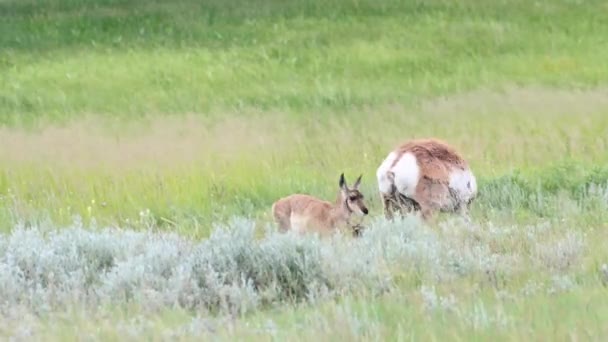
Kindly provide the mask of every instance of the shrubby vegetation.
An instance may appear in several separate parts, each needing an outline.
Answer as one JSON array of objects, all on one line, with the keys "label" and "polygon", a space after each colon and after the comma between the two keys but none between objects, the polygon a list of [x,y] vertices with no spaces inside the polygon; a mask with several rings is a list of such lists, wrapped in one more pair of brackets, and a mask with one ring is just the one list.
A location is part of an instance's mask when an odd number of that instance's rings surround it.
[{"label": "shrubby vegetation", "polygon": [[42,227],[15,227],[9,235],[3,235],[0,244],[0,294],[3,299],[1,307],[4,313],[22,305],[36,312],[60,310],[77,304],[92,307],[132,303],[152,311],[176,307],[189,310],[238,315],[276,304],[329,299],[337,295],[358,294],[376,295],[392,291],[404,276],[413,286],[439,284],[461,278],[473,278],[488,286],[504,287],[507,281],[522,272],[567,276],[580,269],[581,258],[587,249],[584,236],[580,231],[554,227],[549,223],[530,226],[496,227],[491,224],[464,225],[457,220],[445,221],[438,232],[420,225],[416,218],[409,218],[402,221],[388,222],[378,219],[371,223],[363,237],[356,239],[341,235],[325,240],[316,237],[277,233],[270,228],[262,238],[255,238],[255,222],[244,219],[234,219],[228,226],[218,226],[209,239],[197,242],[169,233],[123,230],[110,228],[90,230],[78,225],[59,230],[46,230]]}]

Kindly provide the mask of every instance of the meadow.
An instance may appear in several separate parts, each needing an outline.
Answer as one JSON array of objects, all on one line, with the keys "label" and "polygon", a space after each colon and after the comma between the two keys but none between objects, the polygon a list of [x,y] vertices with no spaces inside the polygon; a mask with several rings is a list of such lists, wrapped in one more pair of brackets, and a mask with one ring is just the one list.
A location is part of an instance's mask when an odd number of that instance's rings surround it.
[{"label": "meadow", "polygon": [[[201,339],[342,339],[599,340],[608,332],[601,318],[606,315],[608,191],[608,23],[604,19],[608,6],[602,1],[527,1],[295,0],[291,1],[147,0],[0,0],[0,290],[1,334],[19,339]],[[412,218],[394,223],[384,222],[374,171],[392,147],[409,138],[436,136],[454,144],[469,161],[479,180],[480,196],[473,206],[473,224],[445,215],[431,228]],[[370,210],[367,233],[359,240],[341,236],[328,240],[274,233],[269,206],[281,196],[300,191],[333,201],[342,171],[351,183],[359,174]]]}]

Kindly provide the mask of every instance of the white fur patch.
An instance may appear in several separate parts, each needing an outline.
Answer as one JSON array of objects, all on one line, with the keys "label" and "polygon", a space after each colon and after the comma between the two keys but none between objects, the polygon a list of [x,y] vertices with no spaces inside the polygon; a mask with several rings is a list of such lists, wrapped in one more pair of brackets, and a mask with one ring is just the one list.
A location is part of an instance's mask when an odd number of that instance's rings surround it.
[{"label": "white fur patch", "polygon": [[392,183],[388,177],[386,173],[390,170],[391,166],[398,155],[394,152],[391,152],[380,165],[377,170],[376,174],[378,183],[379,191],[386,194],[390,192],[392,185]]},{"label": "white fur patch", "polygon": [[453,189],[458,196],[461,201],[467,201],[476,194],[477,190],[477,186],[476,179],[471,171],[468,169],[463,171],[461,170],[453,170],[450,174],[449,183],[449,187]]},{"label": "white fur patch", "polygon": [[308,220],[305,216],[295,215],[292,214],[290,218],[291,228],[291,230],[298,233],[302,233],[306,232],[308,221]]},{"label": "white fur patch", "polygon": [[405,196],[411,198],[415,196],[416,189],[420,176],[420,169],[416,158],[413,154],[408,152],[402,155],[398,162],[389,170],[395,173],[394,182],[398,191]]}]

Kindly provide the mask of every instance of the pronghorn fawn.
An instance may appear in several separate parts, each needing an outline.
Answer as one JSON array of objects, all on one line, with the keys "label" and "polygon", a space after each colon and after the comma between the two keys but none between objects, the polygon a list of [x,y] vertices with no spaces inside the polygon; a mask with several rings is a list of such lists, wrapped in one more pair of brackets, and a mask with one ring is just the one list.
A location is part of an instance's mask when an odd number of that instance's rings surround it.
[{"label": "pronghorn fawn", "polygon": [[361,218],[369,213],[368,209],[365,204],[364,196],[359,190],[362,175],[358,177],[353,186],[349,188],[342,173],[339,180],[339,191],[336,199],[334,203],[322,200],[306,194],[293,194],[278,200],[272,205],[272,214],[280,230],[284,232],[290,230],[300,233],[318,233],[324,236],[331,234],[338,230],[347,229],[351,229],[354,236],[361,235],[362,225],[352,222],[353,216]]},{"label": "pronghorn fawn", "polygon": [[414,139],[401,144],[391,151],[379,167],[376,174],[380,193],[386,218],[390,220],[393,218],[393,211],[398,210],[402,216],[406,212],[414,212],[419,211],[425,221],[429,221],[436,212],[448,212],[461,214],[465,219],[470,220],[468,213],[471,204],[477,195],[477,186],[476,179],[467,162],[453,147],[438,139],[430,138],[428,139]]}]

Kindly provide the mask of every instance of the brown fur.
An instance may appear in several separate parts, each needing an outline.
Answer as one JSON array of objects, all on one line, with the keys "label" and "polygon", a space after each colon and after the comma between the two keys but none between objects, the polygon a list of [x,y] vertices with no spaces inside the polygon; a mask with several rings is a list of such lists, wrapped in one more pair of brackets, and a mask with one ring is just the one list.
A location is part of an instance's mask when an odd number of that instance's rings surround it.
[{"label": "brown fur", "polygon": [[[322,200],[306,194],[293,194],[277,200],[272,206],[272,214],[278,226],[280,231],[287,231],[293,229],[302,229],[301,233],[308,232],[315,232],[321,235],[327,235],[341,229],[352,229],[354,234],[358,235],[362,227],[351,222],[351,218],[355,210],[359,211],[364,215],[368,215],[368,210],[364,202],[364,196],[358,189],[361,179],[360,175],[352,188],[348,188],[342,174],[340,180],[340,190],[334,203]],[[299,223],[303,226],[292,227],[293,219],[304,221]]]},{"label": "brown fur", "polygon": [[449,173],[448,165],[457,167],[463,170],[468,167],[468,163],[464,159],[455,149],[445,142],[441,140],[433,138],[419,139],[411,140],[400,145],[395,149],[399,154],[391,166],[395,165],[405,153],[409,152],[415,155],[421,169],[421,173],[433,178],[443,178]]},{"label": "brown fur", "polygon": [[[393,216],[392,212],[396,210],[402,214],[406,212],[420,211],[424,220],[429,220],[435,211],[458,212],[464,213],[468,209],[470,202],[466,203],[466,207],[457,204],[453,207],[443,207],[438,204],[444,202],[452,194],[449,185],[450,170],[458,169],[465,170],[469,167],[468,163],[452,146],[441,140],[433,138],[410,140],[396,147],[397,157],[390,166],[395,166],[405,153],[412,153],[416,158],[420,171],[420,177],[415,192],[415,197],[410,199],[397,192],[395,187],[390,195],[382,194],[382,199],[385,215],[390,220]],[[389,179],[394,180],[394,173],[388,172]]]}]

